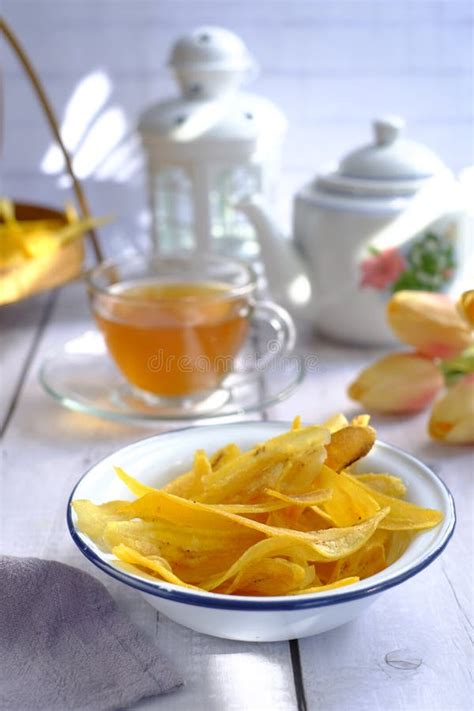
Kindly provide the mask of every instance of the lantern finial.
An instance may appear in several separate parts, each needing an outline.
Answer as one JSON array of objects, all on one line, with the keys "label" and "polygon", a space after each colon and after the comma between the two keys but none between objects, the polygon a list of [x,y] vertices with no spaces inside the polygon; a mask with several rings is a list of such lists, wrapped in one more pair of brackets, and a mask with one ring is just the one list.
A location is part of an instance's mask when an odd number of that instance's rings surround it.
[{"label": "lantern finial", "polygon": [[223,28],[211,26],[202,26],[180,37],[175,43],[171,52],[168,64],[173,70],[184,95],[190,97],[194,96],[198,98],[215,96],[234,90],[257,74],[257,65],[244,43],[235,33]]}]

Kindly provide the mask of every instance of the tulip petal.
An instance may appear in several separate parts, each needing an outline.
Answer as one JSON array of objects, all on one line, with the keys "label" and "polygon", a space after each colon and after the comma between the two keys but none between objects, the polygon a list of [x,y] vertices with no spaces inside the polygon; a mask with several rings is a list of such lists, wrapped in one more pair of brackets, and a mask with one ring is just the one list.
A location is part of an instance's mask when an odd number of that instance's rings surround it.
[{"label": "tulip petal", "polygon": [[460,298],[457,305],[458,310],[461,315],[473,330],[474,328],[474,288],[473,290],[469,290],[463,293]]},{"label": "tulip petal", "polygon": [[387,318],[390,326],[399,339],[404,343],[416,348],[418,352],[431,357],[449,358],[453,357],[468,347],[472,340],[469,327],[457,310],[455,304],[447,295],[428,292],[414,291],[400,291],[393,295],[387,306]]},{"label": "tulip petal", "polygon": [[417,412],[427,406],[443,386],[443,378],[439,369],[429,358],[417,353],[395,353],[384,357],[361,372],[356,380],[349,386],[348,393],[351,398],[362,403],[365,409],[387,413]]},{"label": "tulip petal", "polygon": [[470,374],[459,381],[449,389],[445,395],[435,403],[429,424],[429,433],[433,438],[456,444],[474,444],[474,375]]}]

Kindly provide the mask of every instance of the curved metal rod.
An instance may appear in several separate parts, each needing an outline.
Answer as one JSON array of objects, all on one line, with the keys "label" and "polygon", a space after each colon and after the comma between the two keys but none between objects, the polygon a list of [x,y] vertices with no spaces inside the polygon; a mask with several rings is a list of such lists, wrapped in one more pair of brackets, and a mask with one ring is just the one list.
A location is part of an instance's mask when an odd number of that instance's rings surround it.
[{"label": "curved metal rod", "polygon": [[[0,18],[0,29],[5,36],[9,44],[21,63],[36,93],[38,99],[43,109],[52,132],[62,152],[67,170],[72,180],[74,191],[82,213],[84,217],[90,217],[91,213],[82,187],[75,175],[70,155],[65,147],[61,137],[59,127],[50,103],[42,84],[28,57],[16,36],[3,18]],[[96,231],[91,228],[87,233],[90,238],[95,258],[99,262],[103,260],[103,254],[101,249]]]}]

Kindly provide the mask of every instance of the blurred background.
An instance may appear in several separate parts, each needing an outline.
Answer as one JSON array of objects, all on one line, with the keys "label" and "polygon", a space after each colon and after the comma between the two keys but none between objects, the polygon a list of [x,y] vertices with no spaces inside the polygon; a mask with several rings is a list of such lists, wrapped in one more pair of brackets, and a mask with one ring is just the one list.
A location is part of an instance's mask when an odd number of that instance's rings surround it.
[{"label": "blurred background", "polygon": [[[289,118],[289,130],[285,143],[278,209],[282,224],[288,221],[292,193],[320,169],[353,148],[370,140],[370,120],[386,112],[401,114],[407,119],[407,135],[430,146],[456,172],[473,163],[473,3],[462,0],[330,0],[65,0],[3,0],[4,15],[25,46],[44,83],[61,124],[66,145],[75,156],[76,175],[83,180],[94,214],[115,213],[119,220],[108,228],[119,241],[141,241],[146,233],[147,215],[142,152],[134,130],[139,112],[150,103],[177,92],[165,64],[172,42],[182,33],[202,24],[217,24],[237,32],[260,64],[260,75],[248,89],[264,95],[276,103]],[[20,66],[8,49],[3,50],[4,106],[2,160],[2,194],[52,205],[63,205],[69,193],[60,153],[52,144],[51,135]]]}]

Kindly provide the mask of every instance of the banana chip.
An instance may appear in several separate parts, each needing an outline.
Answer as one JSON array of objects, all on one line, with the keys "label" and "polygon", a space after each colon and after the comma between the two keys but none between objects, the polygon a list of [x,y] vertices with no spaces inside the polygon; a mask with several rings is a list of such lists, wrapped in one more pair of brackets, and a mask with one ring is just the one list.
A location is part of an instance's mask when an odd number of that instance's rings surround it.
[{"label": "banana chip", "polygon": [[204,450],[196,450],[192,468],[160,489],[143,484],[118,466],[114,471],[136,499],[97,504],[79,499],[72,503],[77,519],[77,527],[103,550],[113,554],[119,567],[142,577],[188,588],[223,594],[261,596],[315,594],[354,584],[383,570],[403,554],[417,532],[437,525],[443,519],[440,512],[423,508],[405,500],[406,488],[400,477],[376,472],[353,473],[352,465],[369,452],[375,440],[375,431],[368,425],[369,417],[362,414],[350,422],[342,415],[335,415],[322,425],[303,426],[299,417],[294,418],[290,431],[243,452],[233,442],[209,456]]},{"label": "banana chip", "polygon": [[87,535],[103,550],[107,550],[107,544],[103,539],[104,532],[108,524],[113,521],[121,521],[126,520],[126,516],[121,512],[124,502],[120,501],[112,501],[98,506],[87,500],[77,500],[72,502],[72,506],[77,516],[77,528]]},{"label": "banana chip", "polygon": [[306,452],[314,451],[315,447],[327,445],[330,441],[330,431],[322,426],[308,426],[295,429],[256,446],[250,451],[239,456],[203,478],[204,493],[198,500],[209,503],[234,503],[241,502],[250,496],[256,497],[265,488],[271,487],[279,478],[286,464],[292,465],[297,459],[301,460]]},{"label": "banana chip", "polygon": [[300,591],[289,593],[292,594],[309,594],[323,592],[338,588],[359,582],[360,578],[356,576],[352,576],[354,577],[345,578],[330,584],[327,584],[319,586],[315,586],[299,590]]},{"label": "banana chip", "polygon": [[300,506],[307,507],[319,504],[329,500],[332,498],[332,489],[320,489],[315,491],[311,491],[300,495],[290,495],[267,488],[263,491],[268,495],[293,506]]},{"label": "banana chip", "polygon": [[162,579],[168,582],[193,589],[200,589],[186,583],[174,574],[166,560],[158,556],[143,556],[136,551],[122,544],[112,548],[112,553],[118,558],[126,563],[130,563],[154,572]]},{"label": "banana chip", "polygon": [[327,453],[326,465],[338,473],[369,453],[375,441],[376,435],[375,431],[371,426],[350,425],[333,432],[329,445],[326,447]]},{"label": "banana chip", "polygon": [[363,483],[367,486],[383,494],[397,498],[404,498],[406,494],[407,490],[405,485],[401,478],[396,476],[380,473],[368,473],[356,475],[356,480]]},{"label": "banana chip", "polygon": [[[191,487],[196,476],[194,469],[179,476],[164,487],[164,490],[179,496],[186,498],[190,498]],[[215,472],[226,464],[235,459],[241,453],[239,447],[232,443],[217,451],[210,459],[211,469]]]},{"label": "banana chip", "polygon": [[125,472],[122,468],[115,466],[114,470],[116,474],[133,494],[136,496],[144,496],[145,494],[158,490],[151,487],[145,485],[140,482]]},{"label": "banana chip", "polygon": [[333,526],[350,526],[375,514],[381,507],[368,487],[364,488],[345,473],[337,473],[325,465],[319,474],[318,481],[321,488],[333,490],[332,497],[319,505],[318,509],[324,511],[330,518]]},{"label": "banana chip", "polygon": [[384,521],[380,523],[380,528],[390,530],[398,531],[421,530],[432,528],[440,523],[443,518],[443,514],[435,510],[423,508],[415,504],[392,496],[388,496],[356,480],[356,478],[345,475],[347,478],[351,478],[357,487],[369,494],[380,506],[388,507],[390,512]]},{"label": "banana chip", "polygon": [[[324,422],[323,426],[328,428],[332,434],[348,426],[349,424],[348,419],[341,413],[339,413],[334,415],[329,418]],[[357,423],[352,422],[353,425]]]}]

